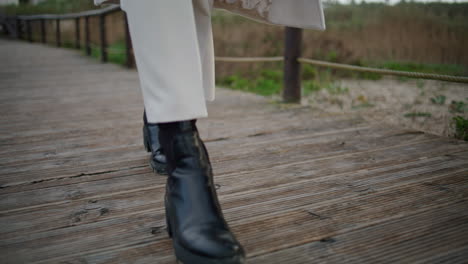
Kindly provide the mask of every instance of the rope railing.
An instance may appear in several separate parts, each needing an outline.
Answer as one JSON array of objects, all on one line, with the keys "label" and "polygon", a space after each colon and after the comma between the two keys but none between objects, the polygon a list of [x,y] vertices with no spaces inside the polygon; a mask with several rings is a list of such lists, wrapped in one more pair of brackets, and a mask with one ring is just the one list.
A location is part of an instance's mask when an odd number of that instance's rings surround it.
[{"label": "rope railing", "polygon": [[[453,82],[468,83],[468,77],[448,75],[437,74],[405,71],[401,71],[386,69],[366,67],[346,64],[329,62],[325,61],[310,59],[301,57],[297,59],[298,62],[323,67],[345,70],[373,73],[385,75],[389,75],[405,77],[437,80]],[[273,62],[284,61],[284,57],[216,57],[216,61],[223,62],[242,62],[246,63],[265,62]]]},{"label": "rope railing", "polygon": [[[108,57],[108,53],[113,54],[121,54],[125,53],[127,60],[126,64],[129,68],[134,66],[134,58],[131,40],[128,28],[128,23],[126,15],[124,15],[125,39],[125,49],[113,48],[108,46],[107,40],[106,21],[106,16],[112,13],[121,11],[120,6],[116,5],[112,5],[101,9],[82,12],[58,15],[50,14],[22,16],[5,16],[0,13],[0,22],[11,36],[33,42],[33,28],[32,23],[40,22],[39,31],[40,41],[45,44],[49,43],[47,40],[48,35],[46,21],[51,21],[55,22],[55,40],[58,47],[62,46],[60,21],[66,19],[75,20],[75,48],[80,49],[83,44],[87,55],[91,55],[93,49],[99,49],[102,61],[107,63]],[[217,62],[237,63],[284,62],[284,79],[283,100],[289,102],[300,102],[301,90],[300,63],[309,64],[321,67],[325,67],[337,69],[406,77],[429,79],[453,82],[468,83],[468,77],[416,72],[401,71],[367,67],[330,62],[311,59],[301,57],[302,29],[286,27],[285,32],[285,51],[283,56],[269,57],[216,57]],[[99,37],[100,41],[99,45],[91,43],[90,30],[90,17],[99,17]],[[84,41],[81,40],[81,19],[84,19]]]},{"label": "rope railing", "polygon": [[338,69],[373,73],[385,75],[389,75],[405,77],[438,80],[453,82],[468,83],[468,77],[457,76],[436,74],[416,72],[400,71],[387,69],[383,69],[367,67],[352,65],[322,61],[304,58],[298,58],[298,62],[310,64],[318,66]]},{"label": "rope railing", "polygon": [[273,62],[284,61],[284,57],[278,56],[276,57],[215,57],[216,61],[223,62]]}]

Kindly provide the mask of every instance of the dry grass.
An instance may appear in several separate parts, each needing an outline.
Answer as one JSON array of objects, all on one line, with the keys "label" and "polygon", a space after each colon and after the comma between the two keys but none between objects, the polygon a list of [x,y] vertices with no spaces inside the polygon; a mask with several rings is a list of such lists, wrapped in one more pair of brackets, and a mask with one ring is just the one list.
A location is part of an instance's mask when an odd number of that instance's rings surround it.
[{"label": "dry grass", "polygon": [[[327,30],[323,32],[306,30],[304,36],[303,55],[306,57],[353,64],[378,66],[387,61],[393,61],[432,64],[450,64],[461,65],[468,69],[468,53],[466,49],[468,45],[468,3],[456,4],[433,3],[429,4],[416,3],[391,6],[381,4],[349,5],[333,5],[326,9]],[[223,56],[273,56],[282,54],[283,48],[283,31],[281,27],[275,27],[264,25],[220,12],[214,16],[214,30],[216,50],[217,54]],[[218,68],[218,76],[228,75],[238,71],[247,74],[253,71],[267,67],[278,67],[278,65],[242,65],[220,64]]]}]

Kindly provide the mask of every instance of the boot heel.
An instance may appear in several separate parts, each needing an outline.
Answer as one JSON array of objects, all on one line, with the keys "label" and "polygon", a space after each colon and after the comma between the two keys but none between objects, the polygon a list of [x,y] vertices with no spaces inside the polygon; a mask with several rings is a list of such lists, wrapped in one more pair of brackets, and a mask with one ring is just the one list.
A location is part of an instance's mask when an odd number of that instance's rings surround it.
[{"label": "boot heel", "polygon": [[145,126],[143,126],[143,143],[146,151],[150,153],[152,152],[151,149],[150,141],[149,140],[149,136],[147,130]]}]

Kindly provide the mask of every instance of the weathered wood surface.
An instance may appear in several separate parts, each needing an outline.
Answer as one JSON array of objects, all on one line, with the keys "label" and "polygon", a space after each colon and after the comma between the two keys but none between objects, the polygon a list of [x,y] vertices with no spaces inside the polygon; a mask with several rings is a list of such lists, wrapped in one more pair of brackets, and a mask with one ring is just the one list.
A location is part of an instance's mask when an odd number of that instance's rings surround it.
[{"label": "weathered wood surface", "polygon": [[[198,122],[211,156],[221,200],[227,219],[248,253],[250,263],[464,263],[468,257],[468,145],[462,142],[397,128],[368,123],[357,117],[344,115],[333,116],[299,107],[285,109],[257,96],[219,89],[217,101],[209,105],[210,118]],[[3,263],[175,263],[170,241],[165,231],[163,200],[165,178],[151,173],[141,140],[142,104],[136,72],[113,65],[100,64],[73,51],[0,39],[0,146],[0,253]]]}]

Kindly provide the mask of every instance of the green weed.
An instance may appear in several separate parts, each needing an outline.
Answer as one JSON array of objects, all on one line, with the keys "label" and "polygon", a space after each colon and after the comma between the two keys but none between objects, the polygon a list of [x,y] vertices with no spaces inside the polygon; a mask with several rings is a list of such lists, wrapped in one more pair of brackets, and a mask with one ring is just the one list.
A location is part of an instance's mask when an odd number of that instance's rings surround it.
[{"label": "green weed", "polygon": [[325,86],[326,90],[331,94],[335,95],[348,93],[349,92],[349,88],[341,86],[341,85],[335,82],[331,83],[329,83],[329,84]]},{"label": "green weed", "polygon": [[359,79],[374,80],[378,80],[382,79],[383,76],[380,74],[368,72],[360,72],[357,74],[357,78]]},{"label": "green weed", "polygon": [[326,57],[326,60],[332,62],[337,62],[338,60],[338,52],[334,50],[330,51],[329,51]]},{"label": "green weed", "polygon": [[433,104],[442,105],[444,105],[446,101],[446,96],[443,95],[439,95],[430,99]]},{"label": "green weed", "polygon": [[302,76],[301,74],[302,79],[307,80],[311,80],[315,79],[318,75],[318,71],[317,68],[309,64],[306,64],[302,65]]},{"label": "green weed", "polygon": [[273,70],[263,70],[258,74],[256,78],[247,78],[243,77],[238,74],[233,75],[225,77],[218,81],[219,84],[231,89],[244,91],[253,93],[265,96],[269,96],[281,93],[282,83],[282,72]]},{"label": "green weed", "polygon": [[[253,74],[252,77],[246,77],[240,74],[231,75],[217,80],[217,83],[230,89],[246,91],[265,96],[269,96],[281,93],[283,82],[283,72],[280,70],[267,70],[261,70],[258,74]],[[340,85],[338,82],[333,81],[332,73],[329,71],[317,71],[315,67],[306,66],[303,70],[302,93],[306,95],[320,90],[325,89],[331,94],[335,95],[348,93],[349,89]]]},{"label": "green weed", "polygon": [[[108,62],[117,64],[121,65],[125,65],[126,61],[125,44],[123,41],[119,41],[108,46]],[[101,59],[102,55],[101,49],[97,47],[91,47],[91,57],[98,59]],[[82,51],[85,52],[85,48],[82,48]]]},{"label": "green weed", "polygon": [[62,47],[70,49],[74,49],[75,47],[75,43],[72,42],[67,40],[62,43]]},{"label": "green weed", "polygon": [[452,101],[449,107],[450,112],[453,113],[463,113],[468,112],[468,104],[462,101]]},{"label": "green weed", "polygon": [[468,141],[468,120],[461,116],[457,116],[453,118],[453,120],[455,127],[455,137],[462,140]]},{"label": "green weed", "polygon": [[308,95],[314,92],[316,92],[322,89],[322,86],[317,82],[313,80],[307,80],[302,82],[303,85],[302,90],[303,88],[303,93],[304,95]]}]

